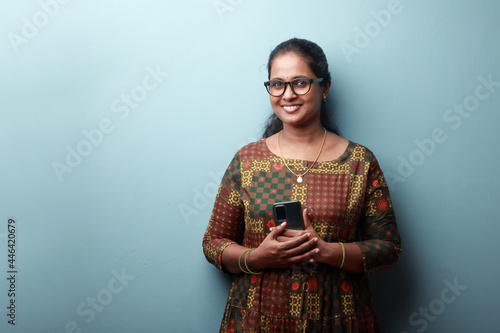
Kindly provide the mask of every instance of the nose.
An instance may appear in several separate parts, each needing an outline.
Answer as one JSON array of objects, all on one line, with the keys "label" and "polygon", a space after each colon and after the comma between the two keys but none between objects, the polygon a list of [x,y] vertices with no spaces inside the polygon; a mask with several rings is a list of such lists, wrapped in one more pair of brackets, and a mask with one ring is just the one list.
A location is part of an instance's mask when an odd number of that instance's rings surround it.
[{"label": "nose", "polygon": [[295,92],[292,89],[292,87],[291,82],[287,82],[289,83],[285,83],[285,90],[282,96],[285,100],[289,100],[295,98],[296,96]]}]

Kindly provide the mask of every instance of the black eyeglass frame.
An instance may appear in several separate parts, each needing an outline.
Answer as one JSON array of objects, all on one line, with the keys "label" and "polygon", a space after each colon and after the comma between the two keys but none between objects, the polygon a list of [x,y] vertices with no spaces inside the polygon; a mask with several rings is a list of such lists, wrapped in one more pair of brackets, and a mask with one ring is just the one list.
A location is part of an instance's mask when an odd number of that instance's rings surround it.
[{"label": "black eyeglass frame", "polygon": [[[278,79],[266,81],[264,83],[265,88],[266,86],[266,91],[272,96],[277,97],[281,96],[285,93],[287,84],[289,85],[293,93],[297,95],[304,95],[308,93],[310,91],[312,83],[321,82],[326,78],[318,78],[314,79],[304,78],[297,78],[290,81],[284,82],[286,81],[276,80]],[[296,81],[299,80],[305,80],[309,82],[309,89],[304,93],[297,93],[293,88],[292,82]],[[280,95],[275,95],[271,94],[270,89],[270,85],[271,81],[278,81],[283,83],[284,85],[283,91]]]}]

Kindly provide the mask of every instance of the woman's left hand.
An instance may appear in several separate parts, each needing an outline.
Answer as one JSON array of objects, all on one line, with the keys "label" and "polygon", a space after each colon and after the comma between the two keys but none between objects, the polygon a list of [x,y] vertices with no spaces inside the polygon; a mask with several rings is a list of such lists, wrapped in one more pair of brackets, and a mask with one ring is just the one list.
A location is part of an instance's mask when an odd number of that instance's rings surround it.
[{"label": "woman's left hand", "polygon": [[344,270],[359,273],[363,271],[363,259],[361,250],[357,244],[353,243],[343,243],[344,248],[337,242],[326,242],[320,237],[314,229],[308,215],[308,209],[303,209],[303,217],[305,230],[297,230],[285,229],[276,240],[281,241],[289,240],[292,238],[299,237],[304,234],[309,234],[309,240],[314,239],[313,247],[314,249],[312,261],[329,265],[334,267],[338,267],[342,266]]},{"label": "woman's left hand", "polygon": [[314,229],[308,215],[308,210],[306,207],[303,211],[303,215],[305,230],[305,232],[310,234],[310,238],[316,238],[315,244],[318,250],[314,257],[315,261],[321,263],[329,263],[333,255],[333,250],[332,252],[331,244],[324,241],[317,233]]},{"label": "woman's left hand", "polygon": [[306,233],[310,233],[310,239],[316,238],[315,247],[318,249],[314,257],[315,262],[328,263],[332,259],[333,253],[331,244],[324,241],[317,233],[314,229],[308,215],[308,211],[306,207],[303,211],[303,217],[305,230],[299,230],[287,229],[276,239],[279,241],[284,241],[301,235]]}]

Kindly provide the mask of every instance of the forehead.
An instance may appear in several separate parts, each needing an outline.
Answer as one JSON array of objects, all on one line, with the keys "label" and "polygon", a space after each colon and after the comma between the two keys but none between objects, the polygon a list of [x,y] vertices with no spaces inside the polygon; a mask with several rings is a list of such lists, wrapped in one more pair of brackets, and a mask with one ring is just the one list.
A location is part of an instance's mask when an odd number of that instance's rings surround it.
[{"label": "forehead", "polygon": [[290,52],[277,56],[272,63],[270,73],[270,78],[290,79],[296,77],[304,76],[309,77],[314,77],[314,75],[308,64],[304,58],[293,52]]}]

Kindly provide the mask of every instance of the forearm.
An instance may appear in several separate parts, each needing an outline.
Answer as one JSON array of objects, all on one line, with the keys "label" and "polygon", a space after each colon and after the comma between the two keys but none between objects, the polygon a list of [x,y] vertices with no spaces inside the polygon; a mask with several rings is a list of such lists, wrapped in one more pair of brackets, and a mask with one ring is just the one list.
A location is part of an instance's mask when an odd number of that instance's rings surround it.
[{"label": "forearm", "polygon": [[350,272],[359,273],[363,271],[363,259],[362,252],[358,245],[354,243],[343,243],[344,249],[343,249],[339,242],[325,242],[325,246],[327,249],[327,255],[320,262],[327,264],[334,267],[338,267],[342,266],[341,268]]}]

